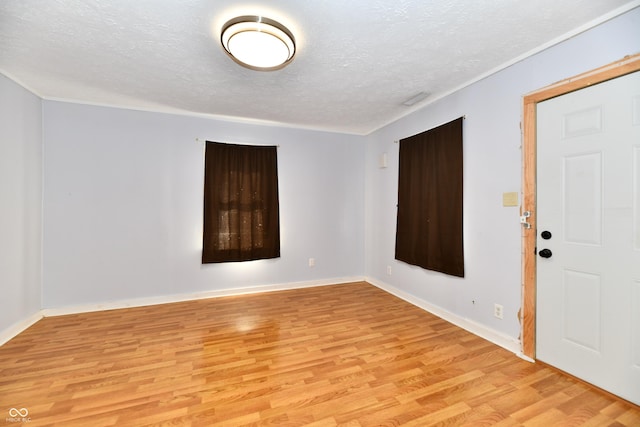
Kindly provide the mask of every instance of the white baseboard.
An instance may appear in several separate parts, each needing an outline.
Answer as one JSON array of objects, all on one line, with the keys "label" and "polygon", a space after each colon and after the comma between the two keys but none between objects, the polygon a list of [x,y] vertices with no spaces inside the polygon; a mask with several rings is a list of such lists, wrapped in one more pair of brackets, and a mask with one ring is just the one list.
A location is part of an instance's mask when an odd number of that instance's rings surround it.
[{"label": "white baseboard", "polygon": [[39,311],[25,319],[16,323],[1,331],[0,332],[0,346],[4,344],[43,318],[43,314],[42,311]]},{"label": "white baseboard", "polygon": [[44,317],[49,317],[90,312],[145,306],[212,298],[239,295],[297,289],[321,286],[326,286],[365,281],[364,276],[353,276],[345,277],[279,284],[263,285],[250,287],[234,288],[211,291],[140,298],[74,306],[70,306],[55,308],[46,308],[39,311],[28,318],[14,324],[0,332],[0,345],[2,345]]},{"label": "white baseboard", "polygon": [[519,357],[530,362],[534,362],[534,360],[522,354],[520,341],[486,326],[443,309],[424,300],[383,282],[373,278],[367,277],[365,281],[420,308],[445,320],[459,327],[468,331],[512,352]]},{"label": "white baseboard", "polygon": [[364,281],[364,277],[360,276],[346,277],[298,282],[292,282],[281,284],[275,284],[207,291],[192,293],[149,297],[115,301],[101,303],[62,307],[58,308],[47,308],[42,310],[43,317],[49,317],[90,312],[145,306],[171,303],[228,296],[242,295],[277,291],[298,289],[311,287],[326,286],[355,282]]},{"label": "white baseboard", "polygon": [[93,304],[44,309],[34,314],[28,318],[11,326],[0,332],[0,345],[5,343],[44,317],[49,317],[89,312],[154,305],[228,296],[241,295],[335,285],[348,283],[365,281],[422,309],[510,351],[527,361],[533,362],[535,361],[522,354],[520,344],[518,340],[473,321],[459,316],[403,291],[393,286],[369,277],[354,276],[338,278],[247,287],[162,296],[132,299]]}]

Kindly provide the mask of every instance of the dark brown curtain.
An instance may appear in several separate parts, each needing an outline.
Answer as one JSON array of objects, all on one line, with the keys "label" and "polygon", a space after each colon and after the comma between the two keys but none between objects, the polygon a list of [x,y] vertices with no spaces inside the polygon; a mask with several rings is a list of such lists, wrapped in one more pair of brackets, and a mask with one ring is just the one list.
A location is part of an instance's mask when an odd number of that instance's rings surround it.
[{"label": "dark brown curtain", "polygon": [[280,257],[279,210],[277,164],[277,148],[273,146],[255,146],[228,144],[207,141],[205,151],[204,220],[202,263],[213,263],[235,261],[245,261]]},{"label": "dark brown curtain", "polygon": [[463,117],[449,123],[400,141],[397,224],[395,258],[413,265],[464,278],[463,215]]}]

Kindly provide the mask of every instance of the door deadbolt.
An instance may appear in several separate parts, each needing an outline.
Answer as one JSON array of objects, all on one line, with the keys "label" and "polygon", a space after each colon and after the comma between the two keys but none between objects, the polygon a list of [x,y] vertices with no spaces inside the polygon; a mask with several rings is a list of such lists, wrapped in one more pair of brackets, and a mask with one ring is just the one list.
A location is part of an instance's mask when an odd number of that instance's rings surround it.
[{"label": "door deadbolt", "polygon": [[552,255],[552,251],[546,248],[539,251],[539,255],[544,258],[550,258]]},{"label": "door deadbolt", "polygon": [[551,239],[552,235],[552,233],[548,231],[544,230],[541,234],[542,239],[547,240]]}]

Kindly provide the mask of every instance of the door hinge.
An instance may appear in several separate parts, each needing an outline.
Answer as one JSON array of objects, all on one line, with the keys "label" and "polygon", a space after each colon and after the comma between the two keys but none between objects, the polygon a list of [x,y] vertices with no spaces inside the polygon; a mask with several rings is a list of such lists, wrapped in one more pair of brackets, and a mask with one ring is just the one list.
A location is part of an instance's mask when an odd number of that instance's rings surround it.
[{"label": "door hinge", "polygon": [[520,217],[520,222],[523,226],[524,228],[529,229],[531,228],[531,224],[528,221],[528,219],[531,215],[530,211],[524,211]]}]

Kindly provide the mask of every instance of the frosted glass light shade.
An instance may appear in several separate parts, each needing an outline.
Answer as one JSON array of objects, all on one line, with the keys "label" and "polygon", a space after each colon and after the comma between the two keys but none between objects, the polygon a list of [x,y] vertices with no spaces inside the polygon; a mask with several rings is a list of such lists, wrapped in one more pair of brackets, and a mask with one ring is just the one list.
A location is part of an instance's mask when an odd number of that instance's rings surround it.
[{"label": "frosted glass light shade", "polygon": [[275,70],[283,67],[291,61],[295,53],[295,39],[289,30],[277,22],[268,18],[253,16],[242,16],[228,21],[223,28],[221,36],[221,42],[226,52],[238,63],[248,68],[258,70]]}]

